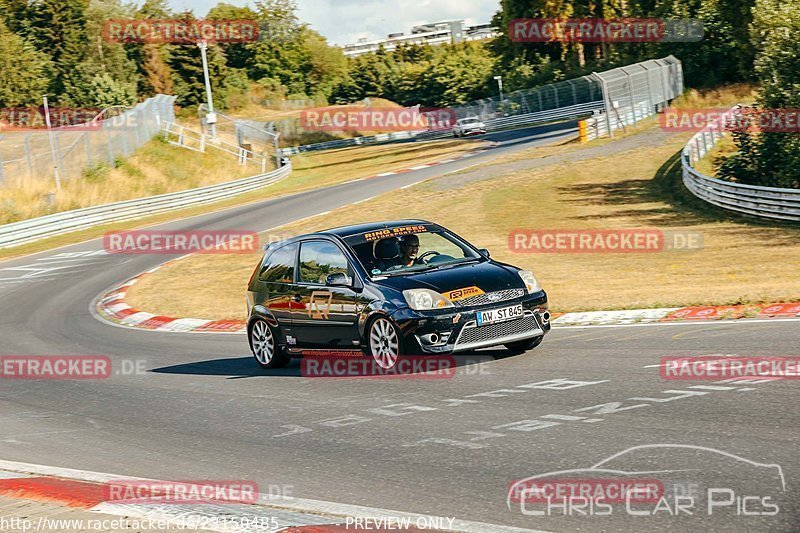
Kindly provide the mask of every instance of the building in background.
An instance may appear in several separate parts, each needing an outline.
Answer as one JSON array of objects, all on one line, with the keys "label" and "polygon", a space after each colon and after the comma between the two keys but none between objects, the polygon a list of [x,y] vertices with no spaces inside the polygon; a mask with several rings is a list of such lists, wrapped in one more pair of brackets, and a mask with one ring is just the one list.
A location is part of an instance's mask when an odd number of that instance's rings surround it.
[{"label": "building in background", "polygon": [[489,39],[499,34],[489,23],[471,26],[465,25],[464,20],[450,20],[414,26],[410,34],[398,33],[389,34],[386,39],[373,40],[361,39],[357,42],[343,46],[344,55],[352,57],[376,51],[382,46],[387,51],[392,51],[401,45],[422,44],[438,45],[438,44]]}]

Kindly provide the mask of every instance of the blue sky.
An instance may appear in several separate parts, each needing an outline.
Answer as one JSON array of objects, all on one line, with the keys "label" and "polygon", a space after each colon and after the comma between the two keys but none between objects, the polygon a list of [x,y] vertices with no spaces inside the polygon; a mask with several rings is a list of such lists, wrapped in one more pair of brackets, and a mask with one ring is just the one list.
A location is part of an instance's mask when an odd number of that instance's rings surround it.
[{"label": "blue sky", "polygon": [[[356,41],[360,36],[372,39],[385,37],[388,33],[399,32],[408,33],[413,25],[450,19],[465,19],[469,23],[488,23],[499,6],[499,0],[297,0],[300,18],[335,44],[344,44]],[[191,9],[198,16],[204,16],[210,8],[217,4],[220,0],[168,0],[174,9]],[[228,3],[236,5],[254,4],[246,0],[224,0]]]}]

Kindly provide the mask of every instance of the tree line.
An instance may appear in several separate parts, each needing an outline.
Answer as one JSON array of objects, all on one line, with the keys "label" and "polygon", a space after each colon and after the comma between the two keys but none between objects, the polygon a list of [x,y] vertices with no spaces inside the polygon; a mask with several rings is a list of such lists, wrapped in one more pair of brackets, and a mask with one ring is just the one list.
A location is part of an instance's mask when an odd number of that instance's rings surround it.
[{"label": "tree line", "polygon": [[[404,105],[448,106],[497,95],[496,75],[502,75],[508,92],[672,53],[682,61],[686,85],[699,88],[744,81],[758,82],[763,89],[759,105],[777,107],[798,107],[800,90],[800,21],[800,0],[500,0],[493,22],[501,34],[493,40],[436,46],[409,45],[350,58],[298,18],[295,0],[255,0],[251,8],[219,3],[208,12],[207,19],[244,19],[257,21],[265,37],[254,42],[211,44],[208,49],[209,69],[217,107],[223,109],[241,106],[253,93],[269,99],[303,99],[326,103],[348,103],[368,97],[382,97]],[[37,106],[46,92],[57,105],[100,107],[131,104],[157,93],[175,94],[179,106],[192,107],[205,100],[200,49],[192,45],[111,42],[103,36],[104,24],[112,19],[195,19],[192,12],[174,12],[165,0],[146,0],[139,6],[118,0],[0,0],[0,107]],[[519,43],[508,38],[509,21],[519,18],[623,18],[702,19],[706,35],[698,42],[600,43]],[[773,179],[770,168],[792,160],[789,182],[797,179],[798,138],[789,134],[737,136],[737,142],[744,154],[720,167],[724,175],[740,175],[742,180]]]}]

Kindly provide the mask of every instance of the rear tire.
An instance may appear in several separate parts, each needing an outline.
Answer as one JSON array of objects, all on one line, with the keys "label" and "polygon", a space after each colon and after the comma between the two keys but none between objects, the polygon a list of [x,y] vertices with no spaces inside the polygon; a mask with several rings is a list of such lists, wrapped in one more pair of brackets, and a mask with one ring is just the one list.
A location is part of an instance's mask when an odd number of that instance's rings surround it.
[{"label": "rear tire", "polygon": [[253,321],[248,331],[248,338],[252,353],[258,365],[265,369],[276,369],[285,367],[290,361],[290,357],[282,347],[277,344],[277,332],[263,319],[259,318]]},{"label": "rear tire", "polygon": [[522,353],[535,348],[539,346],[542,342],[544,338],[544,335],[541,336],[512,343],[505,344],[504,346],[510,351],[514,353]]}]

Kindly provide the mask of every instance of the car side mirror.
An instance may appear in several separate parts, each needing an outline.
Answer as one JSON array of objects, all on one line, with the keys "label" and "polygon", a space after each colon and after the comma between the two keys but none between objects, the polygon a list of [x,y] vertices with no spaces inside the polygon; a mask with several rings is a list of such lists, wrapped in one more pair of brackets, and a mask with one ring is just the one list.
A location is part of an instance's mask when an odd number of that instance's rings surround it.
[{"label": "car side mirror", "polygon": [[483,249],[479,249],[479,252],[483,255],[488,258],[490,257],[490,253],[488,249],[484,248]]},{"label": "car side mirror", "polygon": [[353,281],[347,274],[339,272],[341,273],[336,273],[326,276],[326,286],[338,287],[336,286],[352,287]]}]

